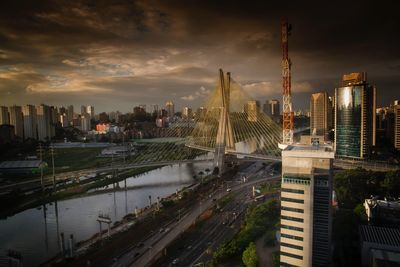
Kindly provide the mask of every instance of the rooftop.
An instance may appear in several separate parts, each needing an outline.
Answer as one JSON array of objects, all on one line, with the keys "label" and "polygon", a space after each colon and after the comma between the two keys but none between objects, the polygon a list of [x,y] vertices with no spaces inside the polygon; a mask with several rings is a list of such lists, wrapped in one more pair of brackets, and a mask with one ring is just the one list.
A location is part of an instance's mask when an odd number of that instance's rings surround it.
[{"label": "rooftop", "polygon": [[382,227],[367,225],[361,225],[359,228],[361,241],[366,242],[386,245],[395,247],[400,248],[400,229],[394,228]]},{"label": "rooftop", "polygon": [[0,163],[0,169],[9,169],[26,168],[39,168],[40,165],[42,161],[38,160],[24,160],[20,161],[4,161]]},{"label": "rooftop", "polygon": [[316,145],[298,144],[294,144],[292,145],[288,145],[282,152],[282,156],[297,157],[323,158],[334,158],[334,154],[332,146],[328,145],[320,145],[322,144]]}]

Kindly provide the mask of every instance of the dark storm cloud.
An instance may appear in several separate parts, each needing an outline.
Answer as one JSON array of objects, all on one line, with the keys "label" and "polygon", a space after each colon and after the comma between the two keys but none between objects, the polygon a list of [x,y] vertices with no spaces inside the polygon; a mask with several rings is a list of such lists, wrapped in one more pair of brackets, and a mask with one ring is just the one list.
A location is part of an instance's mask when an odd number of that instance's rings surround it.
[{"label": "dark storm cloud", "polygon": [[307,1],[103,1],[66,1],[30,1],[14,0],[3,2],[0,11],[0,88],[1,104],[5,105],[46,102],[50,104],[94,104],[104,110],[119,109],[130,110],[133,105],[140,103],[160,103],[172,99],[181,104],[198,105],[204,101],[206,93],[214,87],[219,67],[232,72],[234,79],[243,85],[248,93],[261,100],[273,97],[280,98],[281,80],[280,18],[287,15],[294,27],[289,42],[289,53],[293,63],[293,93],[299,96],[295,98],[295,107],[304,108],[308,106],[307,98],[310,92],[322,90],[332,91],[338,84],[343,73],[355,71],[367,71],[371,82],[377,85],[381,103],[386,105],[391,99],[398,98],[400,66],[399,37],[400,20],[394,2],[377,1],[335,1],[327,2]]}]

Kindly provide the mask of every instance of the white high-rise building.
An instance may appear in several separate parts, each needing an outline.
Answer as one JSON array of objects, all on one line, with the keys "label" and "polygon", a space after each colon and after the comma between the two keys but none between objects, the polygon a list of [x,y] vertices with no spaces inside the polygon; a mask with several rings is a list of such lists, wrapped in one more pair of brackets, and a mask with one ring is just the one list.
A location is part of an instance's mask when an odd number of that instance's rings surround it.
[{"label": "white high-rise building", "polygon": [[22,111],[24,120],[23,126],[24,124],[24,139],[32,138],[33,139],[37,139],[37,117],[36,110],[35,106],[31,105],[26,105],[22,107]]},{"label": "white high-rise building", "polygon": [[175,107],[173,102],[171,101],[167,101],[165,107],[166,105],[167,115],[169,117],[173,117],[175,113]]},{"label": "white high-rise building", "polygon": [[67,117],[65,113],[61,114],[60,115],[59,120],[61,124],[62,127],[68,127],[69,125]]},{"label": "white high-rise building", "polygon": [[184,118],[188,118],[188,119],[192,118],[192,109],[188,107],[184,107],[182,110],[182,117]]},{"label": "white high-rise building", "polygon": [[304,267],[319,266],[330,266],[332,215],[331,209],[332,195],[332,177],[334,153],[332,146],[322,145],[290,145],[282,151],[282,174],[281,197],[281,218],[280,241],[280,266],[300,266]]},{"label": "white high-rise building", "polygon": [[87,132],[91,130],[91,121],[90,116],[89,114],[85,114],[81,116],[81,129],[83,132]]},{"label": "white high-rise building", "polygon": [[89,114],[91,119],[94,119],[95,114],[94,111],[94,106],[89,106],[91,105],[87,106],[87,110],[86,113]]},{"label": "white high-rise building", "polygon": [[51,120],[50,107],[46,105],[42,104],[36,108],[37,120],[38,140],[42,141],[46,141],[51,139],[52,135],[51,124]]},{"label": "white high-rise building", "polygon": [[327,92],[320,92],[318,93],[311,94],[310,103],[310,134],[313,135],[322,136],[326,137],[330,128],[330,120],[329,120],[331,112],[331,106],[329,103],[329,98]]},{"label": "white high-rise building", "polygon": [[24,120],[21,107],[19,106],[15,106],[15,105],[9,107],[10,122],[11,123],[9,124],[14,126],[15,135],[20,137],[23,138],[24,136]]},{"label": "white high-rise building", "polygon": [[248,121],[253,122],[257,122],[258,118],[259,111],[259,107],[260,105],[258,101],[253,100],[249,100],[245,106],[245,113],[247,113],[247,117]]}]

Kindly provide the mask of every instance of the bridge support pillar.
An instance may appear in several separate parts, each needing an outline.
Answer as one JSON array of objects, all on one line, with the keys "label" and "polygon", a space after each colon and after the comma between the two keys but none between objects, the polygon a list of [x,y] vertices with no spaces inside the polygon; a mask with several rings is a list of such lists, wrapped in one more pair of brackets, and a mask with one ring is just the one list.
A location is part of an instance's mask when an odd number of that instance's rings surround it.
[{"label": "bridge support pillar", "polygon": [[220,109],[220,115],[217,135],[216,140],[215,152],[214,157],[214,168],[217,167],[219,171],[219,173],[223,173],[225,170],[224,165],[224,161],[226,149],[235,149],[235,145],[233,135],[233,131],[231,125],[229,114],[230,100],[230,72],[227,73],[226,82],[225,81],[225,77],[221,68],[220,70],[220,83],[221,93],[222,105]]}]

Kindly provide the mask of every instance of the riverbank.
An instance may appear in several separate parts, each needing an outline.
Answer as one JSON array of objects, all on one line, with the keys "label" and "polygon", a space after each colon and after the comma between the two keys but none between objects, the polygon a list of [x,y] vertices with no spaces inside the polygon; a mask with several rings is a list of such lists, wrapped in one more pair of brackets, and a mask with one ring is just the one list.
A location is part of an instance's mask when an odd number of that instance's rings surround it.
[{"label": "riverbank", "polygon": [[2,207],[0,211],[0,219],[3,219],[28,209],[37,207],[51,202],[64,200],[85,195],[91,190],[105,187],[109,185],[118,183],[130,177],[135,177],[164,166],[157,166],[155,167],[144,167],[128,170],[118,174],[118,176],[113,178],[107,178],[108,174],[106,174],[93,178],[88,179],[78,183],[65,184],[57,187],[58,191],[54,193],[50,190],[43,192],[34,193],[30,195],[16,198],[11,198],[7,201],[3,201]]},{"label": "riverbank", "polygon": [[160,200],[160,207],[155,202],[152,206],[148,206],[139,211],[138,219],[133,211],[124,217],[122,221],[115,223],[111,231],[111,237],[99,238],[99,233],[95,234],[89,239],[80,243],[76,250],[80,254],[75,254],[74,258],[62,260],[61,254],[42,265],[45,266],[87,266],[88,261],[93,266],[109,266],[114,258],[116,258],[123,254],[129,249],[139,245],[160,229],[165,229],[162,231],[167,231],[169,225],[185,215],[192,207],[200,196],[207,195],[211,188],[215,186],[212,182],[208,181],[202,185],[198,184],[193,184],[184,188],[178,192]]}]

